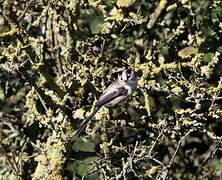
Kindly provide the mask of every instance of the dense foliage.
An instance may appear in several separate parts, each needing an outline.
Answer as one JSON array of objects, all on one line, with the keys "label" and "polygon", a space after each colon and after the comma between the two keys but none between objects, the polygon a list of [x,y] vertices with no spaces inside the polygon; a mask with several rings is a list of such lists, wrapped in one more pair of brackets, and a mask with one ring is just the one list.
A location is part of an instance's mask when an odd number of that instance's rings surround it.
[{"label": "dense foliage", "polygon": [[[222,178],[222,154],[221,150],[222,130],[222,42],[222,0],[146,0],[69,0],[51,1],[43,0],[33,1],[1,0],[0,5],[0,117],[1,150],[0,157],[0,179],[82,179],[189,179],[206,179]],[[66,143],[81,123],[90,113],[96,101],[106,87],[116,78],[118,73],[125,69],[133,69],[139,74],[138,89],[133,95],[123,106],[110,109],[105,108],[100,111],[77,140],[73,144]]]}]

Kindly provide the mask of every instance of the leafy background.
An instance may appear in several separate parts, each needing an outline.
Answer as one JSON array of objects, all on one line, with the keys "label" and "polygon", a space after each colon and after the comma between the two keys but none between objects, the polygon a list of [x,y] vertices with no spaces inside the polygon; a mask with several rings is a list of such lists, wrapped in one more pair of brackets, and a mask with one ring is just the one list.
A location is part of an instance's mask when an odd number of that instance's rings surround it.
[{"label": "leafy background", "polygon": [[[222,99],[222,65],[221,61],[222,45],[222,2],[218,0],[182,0],[178,1],[170,0],[148,0],[90,0],[47,1],[43,0],[32,1],[1,0],[0,12],[0,125],[1,143],[0,164],[0,179],[145,179],[219,179],[222,175],[221,131],[222,127],[221,109]],[[72,145],[67,142],[79,125],[89,114],[96,101],[106,87],[116,78],[118,73],[125,69],[133,69],[139,73],[139,87],[130,100],[122,106],[123,110],[118,107],[100,111],[77,140]]]}]

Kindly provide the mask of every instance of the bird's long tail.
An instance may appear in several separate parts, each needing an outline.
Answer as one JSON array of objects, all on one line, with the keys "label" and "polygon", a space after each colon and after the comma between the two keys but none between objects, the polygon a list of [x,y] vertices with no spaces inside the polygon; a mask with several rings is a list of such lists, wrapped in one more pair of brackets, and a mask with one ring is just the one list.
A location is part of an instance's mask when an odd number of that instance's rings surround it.
[{"label": "bird's long tail", "polygon": [[70,143],[76,140],[76,139],[81,133],[85,128],[90,121],[92,120],[95,115],[101,108],[102,107],[96,107],[92,113],[85,119],[75,133],[69,140]]}]

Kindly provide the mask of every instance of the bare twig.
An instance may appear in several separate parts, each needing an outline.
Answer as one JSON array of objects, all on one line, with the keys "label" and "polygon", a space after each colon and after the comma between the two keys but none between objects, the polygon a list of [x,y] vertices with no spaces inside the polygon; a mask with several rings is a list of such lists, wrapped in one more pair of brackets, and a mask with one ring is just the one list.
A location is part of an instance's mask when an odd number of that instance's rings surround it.
[{"label": "bare twig", "polygon": [[222,140],[222,136],[221,136],[217,143],[216,143],[210,148],[210,152],[207,152],[207,156],[204,160],[201,166],[202,167],[208,163],[211,159],[213,159],[217,151],[221,148]]},{"label": "bare twig", "polygon": [[192,129],[188,131],[179,141],[175,151],[171,159],[168,164],[169,165],[165,165],[165,168],[162,169],[160,173],[161,180],[162,178],[163,180],[166,179],[170,168],[174,162],[176,155],[181,146],[182,142],[184,142],[185,138],[193,131]]},{"label": "bare twig", "polygon": [[160,0],[159,4],[157,8],[155,10],[151,15],[150,19],[147,25],[147,28],[150,29],[153,27],[161,13],[165,8],[166,6],[167,0]]},{"label": "bare twig", "polygon": [[178,143],[177,147],[171,159],[169,164],[168,165],[169,168],[174,162],[176,155],[178,151],[181,146],[182,143],[185,139],[193,130],[192,129],[188,131],[181,139]]},{"label": "bare twig", "polygon": [[158,135],[158,136],[152,145],[150,149],[148,154],[151,156],[151,154],[156,144],[159,140],[163,133],[166,127],[167,126],[164,126],[161,131]]},{"label": "bare twig", "polygon": [[18,18],[18,20],[17,18],[18,24],[25,16],[25,15],[29,8],[31,3],[32,3],[33,0],[29,0],[31,1],[27,1],[27,4],[26,2],[25,8],[22,13]]},{"label": "bare twig", "polygon": [[19,168],[17,163],[16,162],[14,157],[13,156],[11,161],[11,157],[8,155],[6,150],[3,144],[1,143],[0,142],[1,149],[7,160],[9,164],[13,170],[14,172],[17,176],[21,176],[20,168]]}]

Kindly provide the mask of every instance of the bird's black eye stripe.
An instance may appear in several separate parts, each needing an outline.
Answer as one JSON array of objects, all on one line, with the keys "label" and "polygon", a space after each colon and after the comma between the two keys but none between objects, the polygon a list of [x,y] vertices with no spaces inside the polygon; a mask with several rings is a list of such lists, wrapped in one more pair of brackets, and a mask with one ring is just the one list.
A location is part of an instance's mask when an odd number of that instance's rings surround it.
[{"label": "bird's black eye stripe", "polygon": [[127,79],[129,79],[131,76],[131,72],[132,71],[128,70],[126,72]]},{"label": "bird's black eye stripe", "polygon": [[128,76],[130,76],[131,72],[131,70],[126,70],[127,77]]}]

